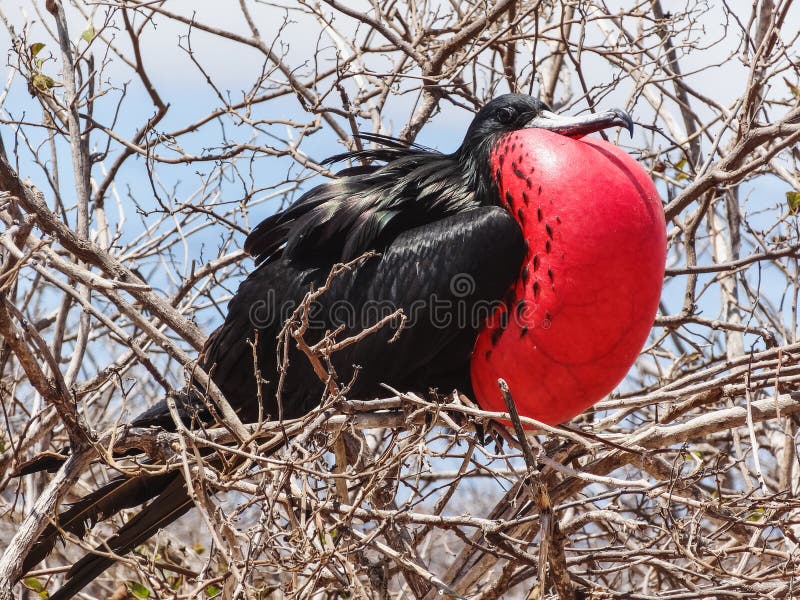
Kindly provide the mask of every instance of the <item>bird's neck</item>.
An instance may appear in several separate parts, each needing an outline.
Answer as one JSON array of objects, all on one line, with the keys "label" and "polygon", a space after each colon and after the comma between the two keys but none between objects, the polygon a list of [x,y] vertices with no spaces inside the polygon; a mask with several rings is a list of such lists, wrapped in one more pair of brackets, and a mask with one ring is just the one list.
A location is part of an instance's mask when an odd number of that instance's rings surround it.
[{"label": "bird's neck", "polygon": [[492,163],[493,149],[500,135],[488,135],[476,141],[466,140],[459,149],[451,157],[459,163],[460,171],[463,175],[465,185],[474,193],[475,197],[481,205],[502,205]]}]

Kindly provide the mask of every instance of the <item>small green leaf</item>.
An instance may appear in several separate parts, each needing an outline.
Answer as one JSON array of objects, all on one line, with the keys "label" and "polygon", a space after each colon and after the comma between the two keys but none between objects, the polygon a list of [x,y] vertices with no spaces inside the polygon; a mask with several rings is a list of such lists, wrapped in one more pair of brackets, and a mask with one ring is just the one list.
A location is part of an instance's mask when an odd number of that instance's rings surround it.
[{"label": "small green leaf", "polygon": [[273,597],[274,593],[280,590],[280,585],[268,585],[264,587],[257,590],[257,598],[260,600],[265,600]]},{"label": "small green leaf", "polygon": [[763,517],[764,513],[764,509],[760,508],[756,508],[747,518],[747,521],[754,522],[761,521]]},{"label": "small green leaf", "polygon": [[50,77],[41,73],[35,73],[31,81],[33,87],[42,92],[46,91],[56,86],[56,82]]},{"label": "small green leaf", "polygon": [[212,584],[206,586],[205,590],[204,590],[208,598],[209,597],[213,597],[218,595],[221,593],[221,589],[216,586]]},{"label": "small green leaf", "polygon": [[202,543],[196,543],[191,547],[193,551],[194,551],[199,555],[200,555],[204,554],[206,550]]},{"label": "small green leaf", "polygon": [[787,86],[792,94],[795,98],[800,98],[800,87],[791,83],[785,76],[784,78],[783,78]]},{"label": "small green leaf", "polygon": [[35,58],[40,51],[47,45],[44,43],[38,42],[40,43],[37,43],[31,44],[30,49],[31,56]]},{"label": "small green leaf", "polygon": [[24,578],[22,582],[24,586],[33,591],[38,592],[43,590],[44,588],[43,584],[35,577],[28,577]]},{"label": "small green leaf", "polygon": [[682,458],[686,461],[690,461],[694,462],[698,461],[698,457],[691,451],[687,451],[689,452],[684,452],[681,454]]},{"label": "small green leaf", "polygon": [[95,36],[95,32],[94,27],[90,25],[86,30],[82,32],[80,38],[88,43],[92,41]]},{"label": "small green leaf", "polygon": [[183,582],[183,575],[178,575],[180,576],[168,578],[168,584],[171,590],[176,591],[179,589]]},{"label": "small green leaf", "polygon": [[673,163],[673,167],[676,172],[675,177],[676,181],[680,181],[688,179],[688,175],[682,169],[687,165],[687,161],[685,157],[682,157],[677,163]]},{"label": "small green leaf", "polygon": [[35,577],[27,577],[22,580],[23,585],[30,590],[36,593],[41,598],[45,599],[45,600],[49,598],[49,595],[43,584]]},{"label": "small green leaf", "polygon": [[796,191],[786,191],[786,199],[789,210],[791,213],[796,214],[800,208],[800,192]]},{"label": "small green leaf", "polygon": [[138,582],[128,581],[128,587],[130,591],[136,598],[145,599],[150,598],[150,590],[146,587]]}]

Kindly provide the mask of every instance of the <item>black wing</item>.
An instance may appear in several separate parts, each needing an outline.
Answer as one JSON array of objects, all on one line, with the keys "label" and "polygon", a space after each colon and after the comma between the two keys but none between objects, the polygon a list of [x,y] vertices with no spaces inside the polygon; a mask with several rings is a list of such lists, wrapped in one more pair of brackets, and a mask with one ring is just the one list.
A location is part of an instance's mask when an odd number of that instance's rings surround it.
[{"label": "black wing", "polygon": [[409,145],[385,136],[368,136],[369,140],[381,142],[382,147],[338,155],[329,160],[386,160],[388,164],[359,166],[344,170],[340,177],[311,189],[287,209],[267,218],[252,230],[245,243],[245,250],[260,262],[282,255],[292,260],[331,265],[336,262],[350,260],[369,250],[382,250],[401,232],[480,205],[482,201],[475,194],[456,155],[446,155],[419,146]]}]

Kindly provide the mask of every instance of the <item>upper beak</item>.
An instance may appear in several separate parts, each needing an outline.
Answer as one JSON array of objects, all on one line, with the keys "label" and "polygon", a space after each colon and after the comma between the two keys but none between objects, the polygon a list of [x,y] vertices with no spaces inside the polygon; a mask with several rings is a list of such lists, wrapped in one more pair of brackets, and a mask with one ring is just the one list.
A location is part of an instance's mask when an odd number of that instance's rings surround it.
[{"label": "upper beak", "polygon": [[578,138],[608,128],[618,126],[626,128],[632,137],[633,133],[633,122],[630,116],[624,111],[620,109],[612,109],[605,112],[579,116],[562,116],[549,111],[542,111],[527,123],[526,127],[546,129],[573,138]]}]

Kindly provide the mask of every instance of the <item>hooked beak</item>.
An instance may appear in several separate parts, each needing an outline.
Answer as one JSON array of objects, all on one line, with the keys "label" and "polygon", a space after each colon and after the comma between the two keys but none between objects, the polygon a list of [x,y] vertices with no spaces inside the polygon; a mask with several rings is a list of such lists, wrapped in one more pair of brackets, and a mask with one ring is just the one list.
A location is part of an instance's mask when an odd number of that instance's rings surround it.
[{"label": "hooked beak", "polygon": [[624,111],[620,109],[613,109],[605,112],[579,116],[562,116],[549,111],[542,111],[527,123],[524,127],[545,129],[573,138],[579,138],[594,132],[616,126],[623,127],[628,130],[631,136],[633,135],[633,122],[630,116]]}]

